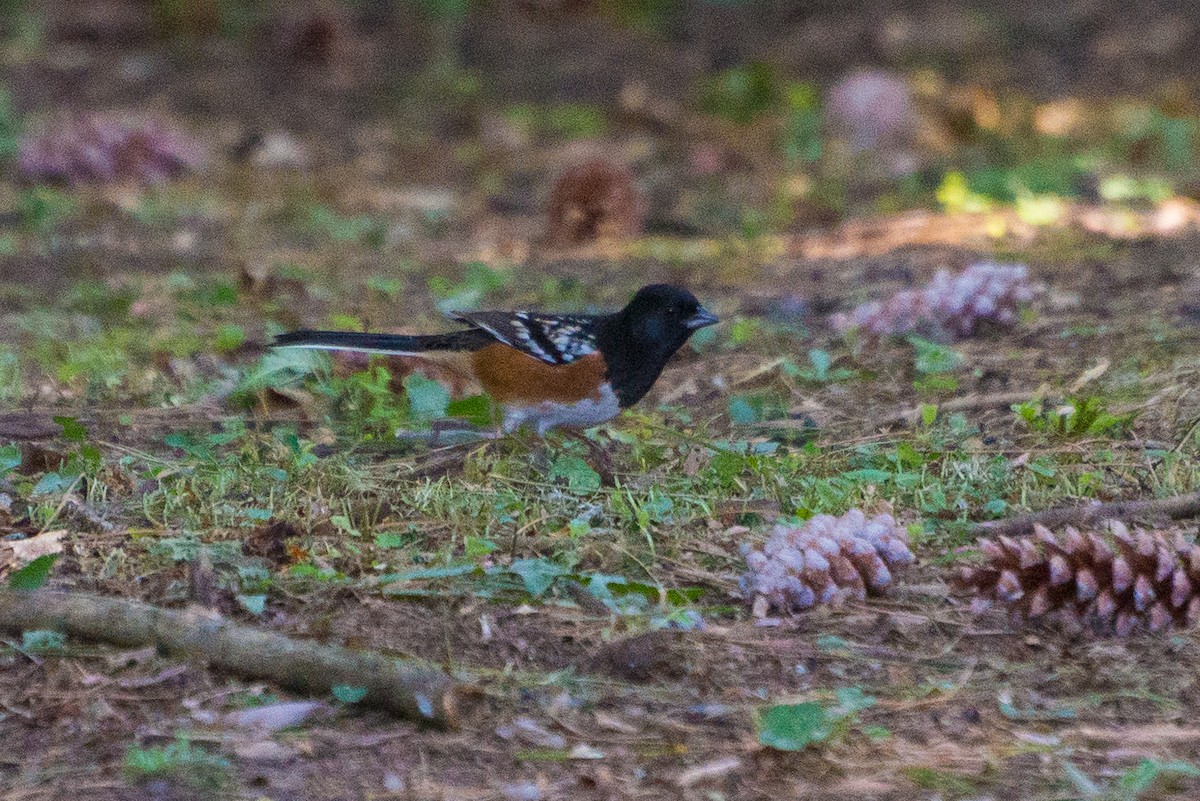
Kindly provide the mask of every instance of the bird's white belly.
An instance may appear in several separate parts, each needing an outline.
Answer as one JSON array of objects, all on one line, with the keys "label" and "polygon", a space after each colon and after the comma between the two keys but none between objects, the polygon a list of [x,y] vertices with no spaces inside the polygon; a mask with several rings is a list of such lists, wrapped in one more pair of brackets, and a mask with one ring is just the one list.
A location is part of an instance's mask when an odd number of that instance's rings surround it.
[{"label": "bird's white belly", "polygon": [[620,411],[619,402],[611,387],[605,384],[600,391],[599,397],[587,399],[572,403],[559,403],[547,402],[535,404],[506,406],[504,416],[504,432],[512,432],[526,424],[530,425],[541,436],[552,428],[562,426],[577,428],[586,428],[597,425],[615,417]]}]

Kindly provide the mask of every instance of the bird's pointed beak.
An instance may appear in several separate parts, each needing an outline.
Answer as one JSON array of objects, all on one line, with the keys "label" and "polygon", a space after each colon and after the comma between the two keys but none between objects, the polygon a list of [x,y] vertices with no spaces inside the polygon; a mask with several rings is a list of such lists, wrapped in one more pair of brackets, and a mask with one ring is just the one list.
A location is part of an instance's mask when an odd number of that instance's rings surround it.
[{"label": "bird's pointed beak", "polygon": [[695,330],[713,325],[719,322],[718,317],[702,307],[700,307],[693,315],[684,322],[685,327],[690,330]]}]

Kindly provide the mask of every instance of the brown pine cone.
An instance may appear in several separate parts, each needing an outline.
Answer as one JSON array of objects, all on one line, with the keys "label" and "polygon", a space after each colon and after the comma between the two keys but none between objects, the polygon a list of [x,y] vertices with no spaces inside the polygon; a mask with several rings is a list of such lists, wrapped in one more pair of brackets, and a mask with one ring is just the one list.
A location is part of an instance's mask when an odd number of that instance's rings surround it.
[{"label": "brown pine cone", "polygon": [[1008,607],[1016,618],[1024,620],[1055,614],[1065,621],[1083,624],[1096,632],[1124,637],[1138,630],[1159,631],[1167,628],[1191,626],[1200,618],[1200,546],[1180,532],[1129,530],[1117,521],[1106,523],[1108,536],[1095,532],[1082,533],[1068,526],[1060,539],[1043,526],[1036,526],[1033,537],[1017,539],[1001,537],[979,543],[986,560],[983,565],[961,569],[955,580],[956,586],[977,596],[972,607],[979,611],[996,601]]},{"label": "brown pine cone", "polygon": [[633,174],[627,167],[598,159],[580,164],[564,172],[555,184],[549,204],[546,239],[556,245],[576,245],[599,239],[623,239],[638,236],[643,225],[644,203],[635,183]]}]

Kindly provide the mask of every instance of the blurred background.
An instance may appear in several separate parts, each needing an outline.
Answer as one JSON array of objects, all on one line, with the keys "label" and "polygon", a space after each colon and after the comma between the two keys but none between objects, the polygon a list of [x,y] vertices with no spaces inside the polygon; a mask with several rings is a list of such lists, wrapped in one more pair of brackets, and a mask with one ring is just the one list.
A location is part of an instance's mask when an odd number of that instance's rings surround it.
[{"label": "blurred background", "polygon": [[[914,272],[967,263],[968,251],[1023,257],[1040,230],[1070,230],[1119,239],[1192,230],[1196,222],[1199,22],[1187,2],[796,2],[757,0],[338,0],[294,3],[240,0],[5,0],[0,45],[0,302],[9,307],[0,342],[56,340],[34,354],[41,371],[84,381],[75,390],[121,382],[61,350],[62,320],[38,327],[27,312],[44,306],[129,313],[143,334],[109,349],[160,361],[196,354],[200,343],[232,355],[263,340],[272,326],[427,327],[442,311],[485,303],[579,309],[615,305],[648,278],[684,281],[746,314],[802,315],[860,302],[873,281],[912,282]],[[933,259],[896,251],[931,244],[944,246]],[[73,331],[78,340],[93,334],[102,321]]]}]

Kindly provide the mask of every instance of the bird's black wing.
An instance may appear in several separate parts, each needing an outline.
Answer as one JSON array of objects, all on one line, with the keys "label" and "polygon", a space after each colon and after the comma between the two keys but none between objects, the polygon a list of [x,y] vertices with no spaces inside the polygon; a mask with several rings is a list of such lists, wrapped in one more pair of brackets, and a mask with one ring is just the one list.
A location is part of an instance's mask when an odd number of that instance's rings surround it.
[{"label": "bird's black wing", "polygon": [[596,338],[596,317],[583,315],[552,315],[527,312],[484,311],[456,313],[453,318],[486,332],[499,341],[552,365],[568,364],[598,350]]}]

